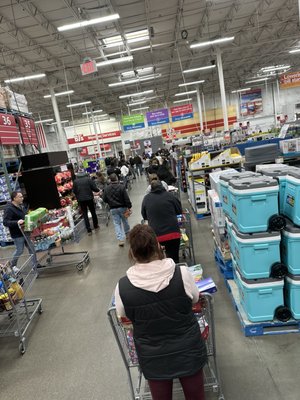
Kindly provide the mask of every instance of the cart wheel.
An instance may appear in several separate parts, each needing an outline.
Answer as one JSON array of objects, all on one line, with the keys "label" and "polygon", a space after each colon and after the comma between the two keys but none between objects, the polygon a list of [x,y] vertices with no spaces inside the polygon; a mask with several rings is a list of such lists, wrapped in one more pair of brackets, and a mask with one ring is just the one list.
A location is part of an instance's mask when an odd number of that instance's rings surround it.
[{"label": "cart wheel", "polygon": [[42,314],[43,313],[43,309],[41,305],[40,305],[38,310],[39,314]]},{"label": "cart wheel", "polygon": [[286,226],[286,221],[284,217],[280,215],[275,215],[272,215],[269,220],[269,230],[274,231],[279,231],[283,230]]},{"label": "cart wheel", "polygon": [[22,339],[19,344],[19,351],[21,355],[24,355],[26,351],[25,338],[22,338]]},{"label": "cart wheel", "polygon": [[82,262],[78,264],[77,265],[76,267],[78,271],[82,271],[84,266],[84,263]]},{"label": "cart wheel", "polygon": [[292,316],[291,312],[288,307],[284,306],[280,306],[276,308],[274,315],[279,321],[283,322],[287,322]]},{"label": "cart wheel", "polygon": [[271,278],[282,279],[287,275],[288,271],[287,267],[283,264],[278,262],[276,263],[274,263],[271,267],[271,271],[270,276]]}]

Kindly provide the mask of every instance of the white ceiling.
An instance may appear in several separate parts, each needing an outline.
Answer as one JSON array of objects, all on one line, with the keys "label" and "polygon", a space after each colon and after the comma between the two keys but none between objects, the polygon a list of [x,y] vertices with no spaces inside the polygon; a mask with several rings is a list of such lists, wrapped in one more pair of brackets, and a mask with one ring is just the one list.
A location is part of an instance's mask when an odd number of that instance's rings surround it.
[{"label": "white ceiling", "polygon": [[[1,0],[0,17],[0,79],[2,83],[6,79],[45,71],[47,78],[12,84],[11,88],[20,93],[24,93],[35,116],[40,114],[42,118],[53,117],[51,99],[44,99],[43,95],[48,94],[50,84],[57,92],[72,88],[75,92],[70,98],[72,103],[91,99],[94,108],[100,108],[111,114],[126,113],[129,99],[120,100],[119,95],[152,89],[158,97],[147,104],[153,109],[173,102],[175,93],[186,88],[179,88],[177,84],[194,80],[205,79],[202,90],[207,94],[219,91],[217,69],[197,72],[183,76],[182,70],[210,64],[215,58],[214,48],[210,47],[191,50],[189,44],[222,36],[235,36],[235,40],[222,46],[224,75],[226,90],[242,88],[246,80],[255,76],[261,67],[277,64],[290,64],[293,70],[300,70],[300,54],[289,54],[288,51],[300,45],[298,0],[110,0]],[[85,57],[91,57],[99,61],[109,59],[109,54],[127,49],[123,47],[106,49],[101,44],[101,39],[146,28],[153,30],[151,40],[128,45],[126,55],[133,55],[133,61],[99,68],[97,74],[82,76],[79,65]],[[156,73],[161,74],[158,79],[120,87],[108,87],[109,83],[117,82],[122,72],[153,66]],[[58,33],[57,27],[65,24],[98,17],[114,12],[119,13],[121,18],[116,21]],[[69,102],[68,95],[57,99],[62,119],[72,118],[66,106]],[[130,50],[151,44],[150,49],[135,52]],[[73,108],[73,117],[80,116],[84,109]],[[185,29],[188,33],[187,40],[182,39],[181,32]]]}]

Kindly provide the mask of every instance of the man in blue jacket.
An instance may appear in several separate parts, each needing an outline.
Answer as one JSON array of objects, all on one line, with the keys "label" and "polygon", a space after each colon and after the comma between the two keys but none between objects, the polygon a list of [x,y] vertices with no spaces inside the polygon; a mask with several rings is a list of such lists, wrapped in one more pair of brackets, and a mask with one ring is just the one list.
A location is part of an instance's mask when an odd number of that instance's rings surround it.
[{"label": "man in blue jacket", "polygon": [[24,246],[26,246],[28,250],[29,254],[33,255],[33,265],[38,267],[34,246],[30,239],[29,235],[26,234],[26,240],[21,231],[23,227],[25,218],[25,209],[23,205],[23,197],[22,193],[18,191],[14,191],[11,195],[11,202],[6,205],[4,212],[3,224],[9,229],[12,238],[16,247],[16,249],[13,255],[12,266],[17,266],[18,259],[22,254],[24,250]]}]

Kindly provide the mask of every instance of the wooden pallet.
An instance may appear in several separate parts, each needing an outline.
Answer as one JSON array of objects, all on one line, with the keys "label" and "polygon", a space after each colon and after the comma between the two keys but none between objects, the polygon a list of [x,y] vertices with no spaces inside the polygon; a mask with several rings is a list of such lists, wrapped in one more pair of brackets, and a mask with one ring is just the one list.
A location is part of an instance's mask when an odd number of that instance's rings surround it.
[{"label": "wooden pallet", "polygon": [[242,331],[246,337],[268,335],[274,335],[292,333],[300,333],[300,320],[296,320],[292,319],[287,322],[283,322],[276,320],[264,322],[253,322],[249,321],[245,312],[240,302],[240,298],[238,289],[236,284],[234,280],[227,280],[226,283],[229,293],[241,325]]}]

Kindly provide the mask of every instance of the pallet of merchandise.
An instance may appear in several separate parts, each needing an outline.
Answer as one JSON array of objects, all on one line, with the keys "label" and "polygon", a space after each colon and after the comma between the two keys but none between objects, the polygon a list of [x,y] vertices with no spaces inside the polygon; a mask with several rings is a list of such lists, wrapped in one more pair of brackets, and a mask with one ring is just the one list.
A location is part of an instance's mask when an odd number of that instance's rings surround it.
[{"label": "pallet of merchandise", "polygon": [[225,280],[231,280],[233,279],[232,260],[224,260],[224,259],[220,250],[218,247],[217,248],[216,246],[214,255],[216,263],[222,275],[224,276]]},{"label": "pallet of merchandise", "polygon": [[300,333],[300,320],[296,320],[292,319],[286,322],[282,322],[277,320],[262,322],[250,322],[240,302],[239,292],[236,284],[234,280],[229,280],[225,282],[228,290],[236,312],[240,322],[241,326],[243,332],[246,337],[256,336],[271,335],[275,335],[291,333]]}]

